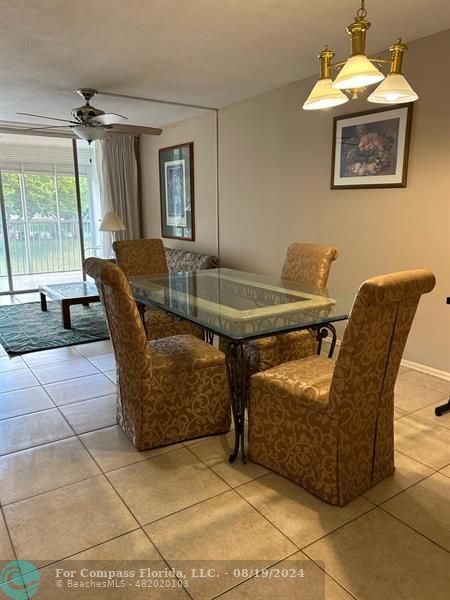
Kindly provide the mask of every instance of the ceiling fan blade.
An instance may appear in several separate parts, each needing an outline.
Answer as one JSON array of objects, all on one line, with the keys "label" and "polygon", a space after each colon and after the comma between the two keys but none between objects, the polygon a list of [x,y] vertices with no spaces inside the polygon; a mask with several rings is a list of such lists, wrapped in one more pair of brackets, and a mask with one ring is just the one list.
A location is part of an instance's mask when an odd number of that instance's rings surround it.
[{"label": "ceiling fan blade", "polygon": [[28,131],[43,130],[65,128],[69,129],[72,127],[69,125],[65,125],[63,126],[47,126],[39,127],[21,128],[17,128],[18,130],[23,131]]},{"label": "ceiling fan blade", "polygon": [[127,117],[114,113],[108,113],[96,116],[89,119],[89,123],[97,125],[112,125],[116,123],[120,123],[122,121],[127,120]]},{"label": "ceiling fan blade", "polygon": [[111,128],[112,132],[123,133],[128,133],[136,135],[161,135],[163,130],[159,128],[141,126],[125,125],[118,124],[118,125],[114,124]]},{"label": "ceiling fan blade", "polygon": [[46,119],[64,122],[71,123],[76,123],[75,121],[71,121],[66,119],[55,118],[46,116],[28,113],[20,112],[15,113],[18,115],[28,116]]}]

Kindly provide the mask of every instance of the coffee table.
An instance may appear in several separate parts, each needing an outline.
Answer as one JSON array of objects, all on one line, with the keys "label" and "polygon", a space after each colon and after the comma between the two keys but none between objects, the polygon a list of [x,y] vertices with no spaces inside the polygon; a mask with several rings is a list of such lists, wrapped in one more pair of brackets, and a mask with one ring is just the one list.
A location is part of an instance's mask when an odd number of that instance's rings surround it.
[{"label": "coffee table", "polygon": [[41,307],[41,311],[47,311],[47,298],[51,300],[61,302],[61,310],[63,327],[66,329],[71,329],[70,306],[80,304],[87,306],[92,302],[99,302],[100,300],[96,286],[92,283],[84,281],[78,282],[43,285],[39,287]]}]

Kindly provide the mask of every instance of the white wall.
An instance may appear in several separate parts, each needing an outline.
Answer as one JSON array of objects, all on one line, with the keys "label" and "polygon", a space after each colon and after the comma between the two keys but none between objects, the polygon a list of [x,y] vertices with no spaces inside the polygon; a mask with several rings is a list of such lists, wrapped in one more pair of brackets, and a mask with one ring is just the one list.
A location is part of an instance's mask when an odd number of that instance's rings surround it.
[{"label": "white wall", "polygon": [[[411,43],[405,61],[405,73],[420,96],[414,107],[407,188],[356,190],[330,190],[330,178],[333,116],[376,108],[360,99],[333,110],[316,112],[302,111],[301,106],[315,81],[314,77],[261,96],[226,107],[220,111],[219,157],[220,171],[220,254],[223,263],[234,267],[272,274],[279,274],[287,245],[293,241],[302,241],[335,244],[341,255],[332,268],[330,287],[355,291],[363,280],[371,276],[398,270],[425,267],[433,270],[437,278],[436,290],[421,300],[404,358],[450,372],[450,307],[444,303],[450,292],[449,226],[450,222],[449,199],[449,113],[450,81],[442,72],[442,63],[438,58],[450,55],[450,30]],[[196,206],[196,225],[198,229],[198,248],[213,249],[214,212],[212,180],[214,132],[203,116],[172,127],[164,133],[163,146],[194,140],[204,150],[196,156],[196,193],[206,198]],[[159,235],[159,199],[157,161],[153,140],[143,145],[142,168],[146,179],[145,202],[146,235]]]}]

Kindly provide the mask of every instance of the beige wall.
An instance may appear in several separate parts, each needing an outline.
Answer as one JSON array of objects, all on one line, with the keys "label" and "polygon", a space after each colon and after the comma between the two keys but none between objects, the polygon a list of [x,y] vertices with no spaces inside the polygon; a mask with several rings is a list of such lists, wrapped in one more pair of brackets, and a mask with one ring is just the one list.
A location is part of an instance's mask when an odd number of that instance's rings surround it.
[{"label": "beige wall", "polygon": [[195,217],[195,232],[196,240],[191,242],[169,239],[163,239],[165,245],[174,248],[181,248],[206,253],[217,254],[217,210],[216,195],[217,179],[216,156],[216,119],[215,112],[206,112],[200,116],[166,128],[161,136],[142,136],[141,141],[142,189],[142,205],[143,231],[144,237],[161,237],[158,150],[162,148],[188,142],[194,142]]},{"label": "beige wall", "polygon": [[[220,111],[219,159],[220,163],[220,253],[223,264],[255,271],[275,274],[279,273],[287,245],[293,241],[328,243],[338,246],[341,255],[331,270],[330,287],[355,291],[363,280],[371,276],[397,270],[426,267],[434,271],[438,282],[434,292],[422,299],[404,358],[450,372],[450,307],[445,305],[445,299],[450,293],[449,226],[449,130],[448,99],[450,95],[449,78],[439,76],[442,65],[438,58],[450,54],[450,31],[412,42],[405,61],[405,73],[421,98],[414,104],[408,183],[405,189],[329,190],[333,116],[370,109],[371,105],[364,101],[355,101],[328,112],[302,112],[301,106],[314,82],[313,78],[225,108]],[[143,169],[152,185],[147,185],[147,234],[159,235],[159,196],[156,192],[157,178],[157,160],[154,153],[144,146]],[[203,117],[171,128],[164,135],[170,143],[201,140],[204,148],[213,149],[214,133],[212,126],[209,132]],[[207,197],[202,208],[197,203],[196,222],[199,232],[198,247],[212,248],[215,211]],[[196,157],[196,182],[199,194],[214,193],[211,178],[212,160],[207,151]]]}]

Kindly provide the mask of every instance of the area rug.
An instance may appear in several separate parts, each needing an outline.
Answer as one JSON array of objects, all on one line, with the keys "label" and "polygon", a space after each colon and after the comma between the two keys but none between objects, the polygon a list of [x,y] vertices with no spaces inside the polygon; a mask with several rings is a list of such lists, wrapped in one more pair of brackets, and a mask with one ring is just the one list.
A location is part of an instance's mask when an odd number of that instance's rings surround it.
[{"label": "area rug", "polygon": [[85,343],[109,338],[107,326],[102,307],[100,303],[95,303],[87,307],[76,305],[70,307],[72,329],[63,329],[61,317],[61,306],[59,302],[48,302],[48,312],[41,311],[39,302],[0,306],[0,343],[9,354],[24,353]]}]

